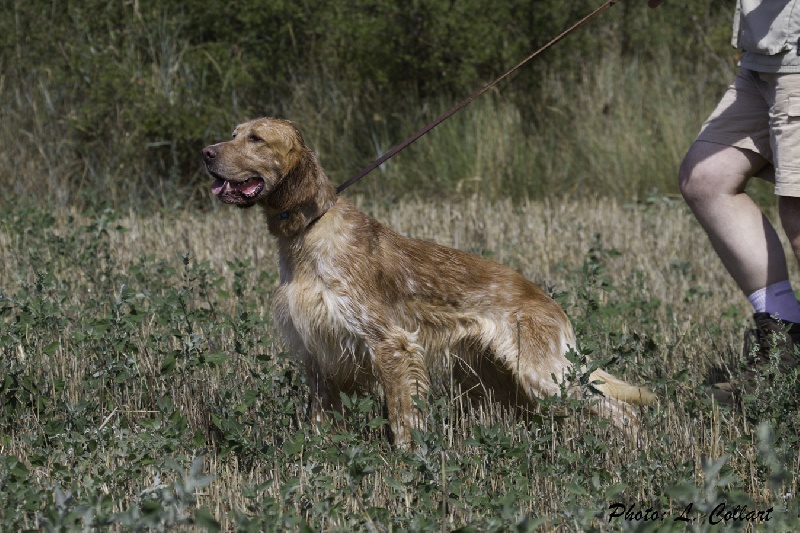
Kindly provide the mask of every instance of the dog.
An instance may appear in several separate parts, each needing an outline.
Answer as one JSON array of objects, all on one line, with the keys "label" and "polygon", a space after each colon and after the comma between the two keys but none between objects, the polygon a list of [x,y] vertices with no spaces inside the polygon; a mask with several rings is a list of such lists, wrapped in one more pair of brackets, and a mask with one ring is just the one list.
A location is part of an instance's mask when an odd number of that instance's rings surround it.
[{"label": "dog", "polygon": [[[267,229],[277,241],[281,280],[274,296],[274,319],[287,345],[302,359],[311,393],[311,417],[321,422],[327,412],[341,410],[340,394],[372,389],[377,382],[382,388],[395,444],[409,445],[412,429],[423,429],[425,417],[414,397],[425,399],[431,387],[430,371],[438,359],[450,358],[454,375],[467,389],[493,387],[495,397],[531,406],[540,398],[559,394],[562,388],[558,381],[572,369],[565,354],[577,345],[572,327],[562,308],[540,288],[509,267],[431,242],[401,236],[355,208],[346,198],[339,196],[295,124],[282,119],[262,118],[237,125],[231,139],[202,149],[207,172],[214,178],[212,191],[222,202],[244,208],[258,205],[266,218]],[[595,413],[609,417],[616,426],[635,433],[638,421],[631,404],[648,404],[655,396],[644,387],[630,385],[599,369],[590,374],[600,398],[590,407]],[[579,386],[569,389],[580,396]]]}]

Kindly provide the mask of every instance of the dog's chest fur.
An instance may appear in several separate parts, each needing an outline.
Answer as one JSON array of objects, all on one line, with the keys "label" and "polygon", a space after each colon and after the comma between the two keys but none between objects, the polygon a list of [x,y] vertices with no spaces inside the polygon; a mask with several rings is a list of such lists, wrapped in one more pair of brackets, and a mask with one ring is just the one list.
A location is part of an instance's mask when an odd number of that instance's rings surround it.
[{"label": "dog's chest fur", "polygon": [[358,287],[352,286],[357,275],[348,271],[343,260],[355,250],[352,234],[347,231],[346,224],[334,213],[329,213],[330,219],[310,230],[307,235],[292,242],[282,243],[280,267],[281,281],[274,298],[276,322],[285,340],[292,350],[306,358],[311,357],[324,375],[335,380],[338,375],[347,380],[368,381],[371,374],[369,351],[365,341],[365,325],[370,320],[365,314],[363,302],[357,302]]}]

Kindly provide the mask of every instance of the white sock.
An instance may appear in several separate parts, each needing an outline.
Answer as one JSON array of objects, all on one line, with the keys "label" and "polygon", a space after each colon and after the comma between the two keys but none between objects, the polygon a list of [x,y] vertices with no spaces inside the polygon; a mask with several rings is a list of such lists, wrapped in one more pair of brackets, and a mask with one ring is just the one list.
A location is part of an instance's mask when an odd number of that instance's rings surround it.
[{"label": "white sock", "polygon": [[753,293],[748,298],[756,313],[765,312],[776,318],[790,322],[796,322],[800,323],[800,305],[795,296],[790,282],[786,280],[774,284]]}]

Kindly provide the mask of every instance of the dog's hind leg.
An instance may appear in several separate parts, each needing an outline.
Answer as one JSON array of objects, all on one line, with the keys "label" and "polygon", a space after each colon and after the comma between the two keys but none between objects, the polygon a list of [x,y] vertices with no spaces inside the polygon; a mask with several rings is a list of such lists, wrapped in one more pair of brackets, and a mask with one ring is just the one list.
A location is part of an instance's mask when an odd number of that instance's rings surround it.
[{"label": "dog's hind leg", "polygon": [[419,411],[413,400],[414,396],[426,401],[430,384],[430,380],[425,363],[423,349],[416,339],[417,335],[403,330],[393,330],[387,332],[378,339],[374,339],[370,344],[374,371],[384,391],[390,425],[396,445],[404,446],[410,443],[410,428],[424,429],[425,415]]},{"label": "dog's hind leg", "polygon": [[[563,323],[557,322],[542,323],[523,318],[516,320],[510,329],[512,333],[503,338],[494,339],[491,348],[498,360],[508,369],[520,388],[531,400],[559,395],[562,390],[562,383],[571,371],[571,364],[564,354],[575,347],[575,341],[572,329],[565,317]],[[635,432],[637,424],[637,417],[632,407],[624,402],[605,394],[587,398],[592,402],[589,408],[595,414],[609,418],[617,427]],[[572,384],[568,384],[567,392],[575,397],[581,398],[586,396],[582,388]]]}]

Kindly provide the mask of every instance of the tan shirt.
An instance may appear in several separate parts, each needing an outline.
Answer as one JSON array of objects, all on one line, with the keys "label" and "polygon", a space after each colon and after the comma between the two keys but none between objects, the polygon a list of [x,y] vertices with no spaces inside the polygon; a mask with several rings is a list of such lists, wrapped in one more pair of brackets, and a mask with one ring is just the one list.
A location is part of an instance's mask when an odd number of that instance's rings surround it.
[{"label": "tan shirt", "polygon": [[734,17],[732,45],[744,50],[741,62],[743,68],[761,72],[800,72],[800,59],[798,43],[800,36],[800,0],[738,0]]}]

